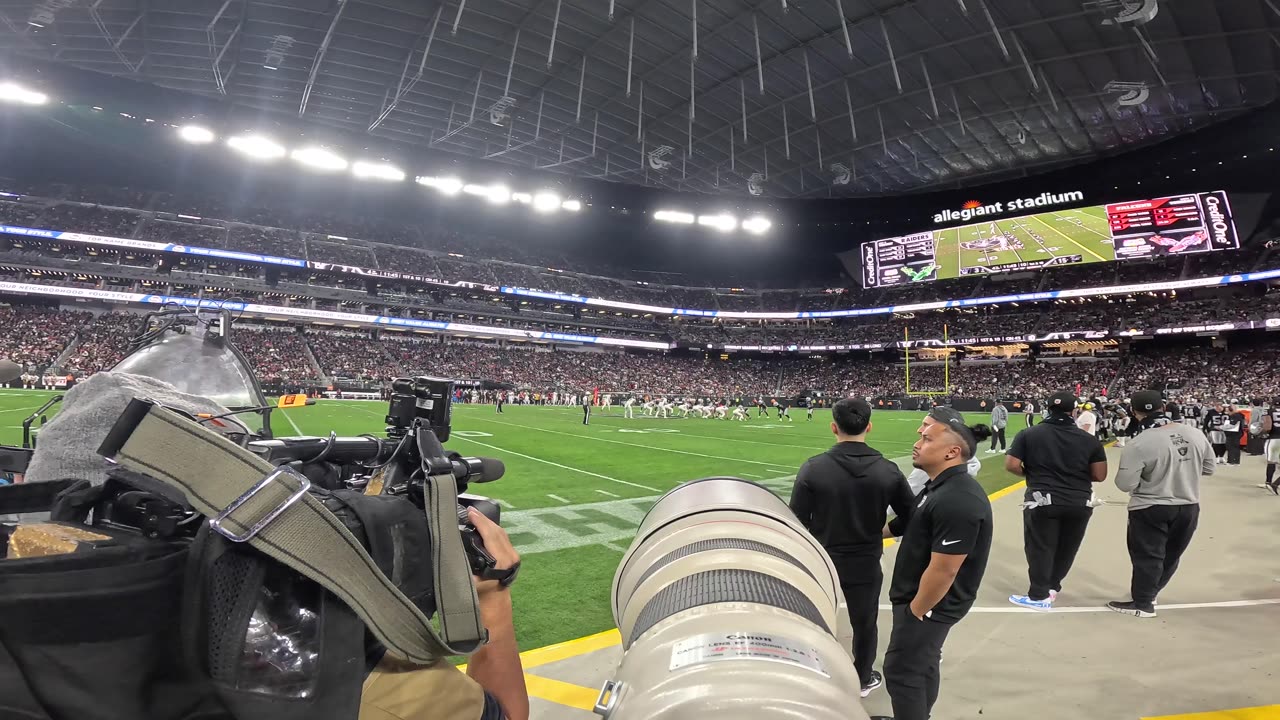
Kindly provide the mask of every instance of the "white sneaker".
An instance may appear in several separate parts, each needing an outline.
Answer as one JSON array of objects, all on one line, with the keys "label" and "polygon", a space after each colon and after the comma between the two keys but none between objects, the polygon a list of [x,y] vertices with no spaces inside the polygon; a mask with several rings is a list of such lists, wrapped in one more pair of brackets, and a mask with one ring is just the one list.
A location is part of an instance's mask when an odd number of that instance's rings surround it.
[{"label": "white sneaker", "polygon": [[1011,595],[1008,600],[1013,604],[1022,607],[1040,612],[1048,612],[1052,610],[1053,604],[1053,596],[1045,600],[1033,600],[1025,595]]},{"label": "white sneaker", "polygon": [[1087,507],[1093,508],[1101,506],[1106,504],[1105,500],[1102,499],[1094,493],[1092,494],[1090,499],[1087,503]]}]

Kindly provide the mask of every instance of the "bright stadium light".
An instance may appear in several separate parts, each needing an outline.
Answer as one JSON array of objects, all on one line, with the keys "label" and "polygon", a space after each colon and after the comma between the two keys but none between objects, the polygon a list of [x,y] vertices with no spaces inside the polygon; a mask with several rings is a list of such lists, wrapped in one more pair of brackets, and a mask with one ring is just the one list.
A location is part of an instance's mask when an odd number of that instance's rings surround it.
[{"label": "bright stadium light", "polygon": [[736,218],[731,215],[724,214],[718,215],[704,215],[698,216],[697,221],[699,225],[712,227],[723,232],[731,231],[737,227],[738,223]]},{"label": "bright stadium light", "polygon": [[247,136],[234,136],[228,139],[227,145],[233,149],[253,159],[264,160],[273,160],[281,158],[286,154],[286,148],[263,136],[249,135]]},{"label": "bright stadium light", "polygon": [[531,204],[533,201],[533,195],[522,192],[516,192],[511,194],[511,199],[516,202],[524,204]]},{"label": "bright stadium light", "polygon": [[13,82],[0,83],[0,100],[30,105],[41,105],[47,103],[49,97],[43,93],[38,92],[27,89]]},{"label": "bright stadium light", "polygon": [[389,164],[357,161],[352,166],[352,174],[359,179],[365,179],[389,181],[403,181],[406,176],[405,172],[399,168]]},{"label": "bright stadium light", "polygon": [[773,223],[764,217],[756,216],[743,221],[742,227],[745,231],[759,235],[768,231]]},{"label": "bright stadium light", "polygon": [[533,205],[536,211],[541,212],[553,212],[559,209],[561,201],[560,197],[553,193],[537,193],[533,199]]},{"label": "bright stadium light", "polygon": [[455,195],[464,190],[464,186],[461,180],[454,177],[440,178],[429,176],[420,176],[415,179],[417,183],[428,187],[432,187],[447,195]]},{"label": "bright stadium light", "polygon": [[660,221],[684,224],[693,224],[696,219],[694,214],[684,212],[667,210],[661,210],[654,213],[654,219]]},{"label": "bright stadium light", "polygon": [[582,206],[581,201],[574,199],[564,201],[561,206],[564,210],[572,212],[577,212],[581,210]]},{"label": "bright stadium light", "polygon": [[319,147],[309,147],[295,150],[291,153],[292,159],[301,164],[314,169],[326,171],[335,171],[344,170],[349,166],[349,162],[340,156],[326,149]]},{"label": "bright stadium light", "polygon": [[212,142],[216,139],[214,133],[210,130],[201,126],[193,125],[187,125],[179,128],[178,134],[181,139],[187,142],[195,144],[206,144]]},{"label": "bright stadium light", "polygon": [[506,186],[496,185],[489,188],[487,197],[490,202],[496,204],[504,204],[510,201],[511,197],[511,192]]},{"label": "bright stadium light", "polygon": [[464,193],[481,197],[487,197],[491,191],[487,186],[476,184],[465,184],[461,189]]}]

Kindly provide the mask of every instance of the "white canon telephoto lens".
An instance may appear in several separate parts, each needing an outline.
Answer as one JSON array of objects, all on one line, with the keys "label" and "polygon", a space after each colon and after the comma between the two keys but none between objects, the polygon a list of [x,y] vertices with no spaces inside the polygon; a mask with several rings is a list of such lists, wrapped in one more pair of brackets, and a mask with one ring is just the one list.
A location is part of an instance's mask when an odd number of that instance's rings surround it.
[{"label": "white canon telephoto lens", "polygon": [[716,477],[685,483],[665,494],[647,514],[617,571],[612,588],[612,608],[625,652],[615,675],[603,687],[594,712],[610,720],[755,720],[760,719],[867,720],[859,698],[860,681],[851,656],[852,633],[836,570],[825,550],[799,523],[782,499],[763,486],[742,479]]}]

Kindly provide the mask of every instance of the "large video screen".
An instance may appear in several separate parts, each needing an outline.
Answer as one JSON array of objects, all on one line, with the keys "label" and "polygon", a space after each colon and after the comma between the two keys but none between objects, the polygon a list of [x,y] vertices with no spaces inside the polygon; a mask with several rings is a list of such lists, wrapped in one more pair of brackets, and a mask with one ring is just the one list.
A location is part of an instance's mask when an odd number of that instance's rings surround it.
[{"label": "large video screen", "polygon": [[984,274],[1036,270],[1053,267],[1237,249],[1238,240],[1226,192],[1216,191],[1045,212],[1032,215],[993,220],[865,243],[862,247],[863,287],[882,287]]}]

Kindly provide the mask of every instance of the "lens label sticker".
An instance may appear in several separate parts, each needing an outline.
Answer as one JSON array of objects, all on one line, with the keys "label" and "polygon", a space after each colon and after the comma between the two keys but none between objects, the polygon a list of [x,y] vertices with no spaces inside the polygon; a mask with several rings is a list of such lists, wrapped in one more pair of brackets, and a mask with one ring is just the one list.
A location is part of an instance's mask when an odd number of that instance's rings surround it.
[{"label": "lens label sticker", "polygon": [[773,662],[797,666],[814,672],[826,677],[830,677],[823,664],[817,650],[789,638],[771,634],[738,632],[740,633],[718,633],[697,635],[678,642],[673,645],[669,669],[671,671],[695,665],[724,661],[747,660]]}]

